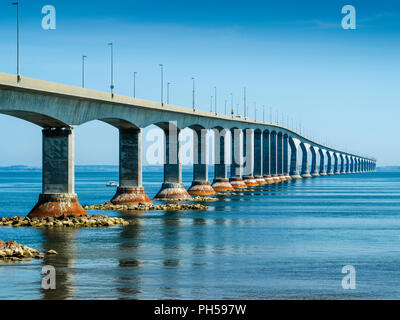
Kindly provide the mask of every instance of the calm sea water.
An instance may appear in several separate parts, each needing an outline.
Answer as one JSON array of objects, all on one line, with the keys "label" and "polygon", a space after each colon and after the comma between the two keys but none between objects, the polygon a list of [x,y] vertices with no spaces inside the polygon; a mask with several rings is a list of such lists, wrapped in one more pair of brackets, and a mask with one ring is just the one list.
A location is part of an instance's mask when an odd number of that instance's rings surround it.
[{"label": "calm sea water", "polygon": [[[392,172],[376,173],[315,178],[269,186],[222,198],[218,202],[210,203],[209,211],[151,212],[139,214],[111,212],[107,214],[136,221],[135,225],[103,229],[51,230],[0,228],[0,240],[14,240],[39,250],[56,249],[60,255],[43,260],[0,266],[0,299],[360,299],[400,299],[400,173]],[[41,171],[0,171],[0,216],[26,215],[35,203],[41,188]],[[81,204],[94,204],[103,203],[111,198],[115,190],[104,186],[108,180],[117,180],[117,171],[102,171],[84,172],[77,170],[76,187]],[[55,266],[57,274],[57,289],[52,291],[41,290],[41,270],[44,265]],[[162,171],[153,169],[144,171],[144,183],[149,196],[155,196],[162,180]],[[341,267],[351,264],[357,269],[356,290],[343,290]],[[183,171],[185,185],[190,186],[191,171]]]}]

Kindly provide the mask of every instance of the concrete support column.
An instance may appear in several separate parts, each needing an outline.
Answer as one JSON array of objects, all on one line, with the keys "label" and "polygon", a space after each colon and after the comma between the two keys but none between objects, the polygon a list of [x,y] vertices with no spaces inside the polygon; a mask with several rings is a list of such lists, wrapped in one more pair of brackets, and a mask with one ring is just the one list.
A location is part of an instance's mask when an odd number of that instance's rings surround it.
[{"label": "concrete support column", "polygon": [[341,168],[340,172],[341,174],[345,174],[346,172],[346,164],[344,155],[341,154],[340,156],[341,160]]},{"label": "concrete support column", "polygon": [[325,165],[325,157],[326,151],[319,149],[320,161],[320,168],[319,172],[320,176],[325,176],[327,175]]},{"label": "concrete support column", "polygon": [[243,177],[243,179],[247,186],[257,186],[259,185],[255,179],[254,176],[254,130],[250,129],[247,129],[243,131],[243,147],[244,155],[243,153],[244,158]]},{"label": "concrete support column", "polygon": [[312,163],[311,170],[311,174],[313,177],[317,177],[319,176],[317,164],[317,149],[319,149],[315,147],[311,147]]},{"label": "concrete support column", "polygon": [[278,138],[276,132],[272,132],[270,138],[271,147],[270,151],[271,161],[271,168],[270,166],[271,171],[271,175],[274,180],[274,182],[280,182],[280,178],[278,176]]},{"label": "concrete support column", "polygon": [[40,194],[38,202],[28,215],[30,218],[37,217],[56,217],[66,215],[86,216],[87,214],[80,204],[74,190],[74,132],[72,128],[52,128],[42,130],[42,194]]},{"label": "concrete support column", "polygon": [[334,169],[334,173],[335,175],[339,175],[341,173],[341,169],[339,165],[339,158],[341,159],[339,155],[336,153],[333,154],[335,160]]},{"label": "concrete support column", "polygon": [[168,128],[164,128],[165,138],[164,161],[164,182],[160,190],[154,199],[163,201],[170,200],[180,200],[189,199],[190,197],[189,193],[186,191],[182,182],[182,168],[180,156],[180,140],[179,129],[170,124]]},{"label": "concrete support column", "polygon": [[327,158],[327,175],[333,175],[334,173],[333,169],[332,160],[333,154],[329,151],[326,152]]},{"label": "concrete support column", "polygon": [[302,143],[300,144],[302,151],[302,169],[301,176],[304,178],[308,178],[312,177],[309,172],[308,155],[308,151],[304,143]]},{"label": "concrete support column", "polygon": [[151,203],[151,201],[146,194],[142,184],[142,130],[133,128],[131,129],[119,129],[119,186],[116,193],[110,203],[117,205],[121,205],[125,204],[129,205],[133,205],[141,203]]},{"label": "concrete support column", "polygon": [[193,181],[191,186],[188,192],[190,195],[201,196],[206,196],[215,195],[216,191],[212,188],[208,178],[208,133],[206,129],[201,129],[193,131],[193,153],[194,157],[193,172]]},{"label": "concrete support column", "polygon": [[280,181],[284,181],[285,180],[283,172],[283,134],[281,133],[280,132],[277,136],[277,173],[280,180]]},{"label": "concrete support column", "polygon": [[354,157],[351,156],[350,159],[350,173],[355,173],[355,161]]},{"label": "concrete support column", "polygon": [[227,160],[225,142],[226,144],[226,138],[227,130],[222,130],[214,129],[214,152],[215,158],[214,163],[214,178],[212,186],[215,191],[220,192],[224,192],[233,191],[234,189],[230,183],[227,174]]},{"label": "concrete support column", "polygon": [[290,175],[292,179],[300,179],[302,178],[299,173],[298,162],[298,150],[296,145],[293,139],[291,138],[289,138],[289,142],[291,150],[290,167]]},{"label": "concrete support column", "polygon": [[231,152],[232,157],[231,166],[231,175],[230,182],[232,186],[236,189],[240,189],[247,188],[247,186],[244,182],[242,178],[241,168],[242,158],[242,152],[241,133],[241,129],[231,129],[231,143],[232,147]]},{"label": "concrete support column", "polygon": [[350,172],[350,160],[349,156],[345,156],[346,162],[346,174],[349,174]]},{"label": "concrete support column", "polygon": [[283,137],[283,176],[285,180],[292,180],[292,179],[289,174],[289,148],[288,137],[289,136],[285,135]]},{"label": "concrete support column", "polygon": [[260,185],[263,185],[267,183],[263,175],[263,134],[261,130],[255,130],[254,135],[254,174],[256,182]]},{"label": "concrete support column", "polygon": [[269,132],[270,131],[264,131],[263,134],[263,175],[265,179],[265,181],[269,184],[271,184],[275,183],[274,179],[272,178],[271,171],[271,136]]}]

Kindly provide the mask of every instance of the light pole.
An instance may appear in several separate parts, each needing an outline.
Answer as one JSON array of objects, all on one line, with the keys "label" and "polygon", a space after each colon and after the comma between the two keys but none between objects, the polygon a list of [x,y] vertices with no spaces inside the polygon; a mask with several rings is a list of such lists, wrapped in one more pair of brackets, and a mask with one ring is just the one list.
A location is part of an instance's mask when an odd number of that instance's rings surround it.
[{"label": "light pole", "polygon": [[111,82],[110,86],[111,92],[112,97],[114,97],[114,64],[113,66],[114,62],[113,44],[112,42],[107,44],[111,47]]},{"label": "light pole", "polygon": [[212,114],[213,108],[213,96],[211,96],[210,99],[210,111]]},{"label": "light pole", "polygon": [[225,100],[225,113],[223,114],[227,115],[227,100]]},{"label": "light pole", "polygon": [[163,64],[159,64],[161,73],[161,106],[164,106],[163,97]]},{"label": "light pole", "polygon": [[17,8],[17,82],[19,82],[21,78],[20,73],[20,39],[19,14],[19,1],[12,3],[13,6],[14,4]]},{"label": "light pole", "polygon": [[265,105],[263,105],[263,122],[265,122]]},{"label": "light pole", "polygon": [[273,121],[272,112],[272,107],[270,107],[270,123],[274,122]]},{"label": "light pole", "polygon": [[169,81],[167,84],[167,103],[168,105],[170,100],[169,99],[170,86],[171,84]]},{"label": "light pole", "polygon": [[85,60],[87,57],[88,56],[84,55],[82,57],[82,88],[85,88]]},{"label": "light pole", "polygon": [[234,113],[233,98],[233,93],[230,93],[231,101],[231,111],[232,117]]},{"label": "light pole", "polygon": [[136,78],[137,72],[134,72],[134,86],[133,90],[134,88],[133,97],[136,98]]},{"label": "light pole", "polygon": [[246,87],[244,87],[244,118],[247,119],[247,115],[246,104]]},{"label": "light pole", "polygon": [[195,113],[195,79],[196,78],[192,77],[192,81],[193,85],[192,90],[192,104],[193,110]]},{"label": "light pole", "polygon": [[217,87],[214,87],[215,95],[215,102],[214,100],[215,104],[215,115],[217,115]]}]

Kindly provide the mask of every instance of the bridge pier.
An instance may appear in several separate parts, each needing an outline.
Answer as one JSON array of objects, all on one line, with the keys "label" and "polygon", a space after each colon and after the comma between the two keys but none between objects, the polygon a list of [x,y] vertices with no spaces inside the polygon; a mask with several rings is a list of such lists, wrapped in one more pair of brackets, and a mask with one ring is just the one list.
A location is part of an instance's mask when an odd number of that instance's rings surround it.
[{"label": "bridge pier", "polygon": [[289,140],[289,142],[291,149],[290,169],[290,175],[292,179],[300,179],[302,178],[299,173],[298,162],[298,150],[295,143],[291,137]]},{"label": "bridge pier", "polygon": [[87,216],[86,212],[78,201],[78,198],[74,191],[74,132],[72,128],[51,128],[42,130],[42,194],[40,194],[38,202],[28,215],[29,218],[40,217],[56,217],[66,215]]},{"label": "bridge pier", "polygon": [[301,143],[300,145],[302,149],[302,169],[301,174],[302,178],[308,178],[312,177],[310,174],[309,170],[308,157],[308,152],[307,147],[303,144],[305,143]]},{"label": "bridge pier", "polygon": [[254,131],[254,174],[256,182],[260,185],[264,185],[267,184],[266,180],[264,179],[263,166],[263,134],[261,130],[258,130]]},{"label": "bridge pier", "polygon": [[341,163],[340,174],[346,174],[346,166],[345,159],[344,155],[341,154],[340,157],[341,159]]},{"label": "bridge pier", "polygon": [[277,136],[277,171],[278,177],[281,182],[286,180],[284,173],[284,161],[283,142],[283,134],[281,133],[280,132]]},{"label": "bridge pier", "polygon": [[339,175],[340,173],[339,158],[339,157],[337,153],[334,153],[333,156],[335,160],[334,169],[334,173],[335,175]]},{"label": "bridge pier", "polygon": [[165,160],[164,169],[164,182],[160,190],[154,199],[163,201],[168,200],[179,200],[190,199],[190,194],[186,191],[182,182],[182,166],[180,158],[180,139],[179,130],[171,125],[170,124],[169,128],[164,128],[165,138],[165,152],[164,156]]},{"label": "bridge pier", "polygon": [[241,130],[237,129],[231,129],[231,145],[232,143],[231,151],[231,155],[232,159],[231,164],[231,175],[230,182],[232,186],[236,189],[243,189],[248,187],[242,178],[241,167],[242,154],[240,136]]},{"label": "bridge pier", "polygon": [[289,173],[289,149],[288,137],[289,136],[285,135],[283,137],[283,175],[284,179],[288,181],[292,179]]},{"label": "bridge pier", "polygon": [[215,195],[216,193],[208,180],[208,135],[207,130],[203,129],[198,130],[194,130],[194,137],[193,141],[194,145],[193,152],[194,156],[193,173],[193,181],[191,186],[188,192],[190,195],[201,196],[206,196]]},{"label": "bridge pier", "polygon": [[141,203],[151,203],[151,201],[146,194],[142,184],[142,133],[141,129],[119,129],[119,186],[116,193],[110,203],[117,205],[121,205],[125,204],[129,205],[133,205]]},{"label": "bridge pier", "polygon": [[253,175],[254,171],[254,131],[250,129],[247,129],[243,131],[243,142],[244,160],[243,175],[243,179],[246,185],[250,187],[257,186],[259,185],[255,179]]},{"label": "bridge pier", "polygon": [[333,156],[331,152],[329,151],[326,152],[327,158],[327,175],[334,175],[334,172],[332,164],[332,156]]},{"label": "bridge pier", "polygon": [[214,172],[214,178],[212,186],[215,191],[220,192],[227,192],[235,190],[229,181],[227,173],[227,164],[226,153],[225,142],[227,131],[223,130],[214,129],[214,153],[215,157]]},{"label": "bridge pier", "polygon": [[319,175],[321,176],[325,176],[327,175],[325,165],[325,157],[326,151],[321,149],[319,149],[320,159],[320,170]]},{"label": "bridge pier", "polygon": [[271,184],[275,183],[274,179],[272,178],[271,171],[271,147],[270,132],[266,130],[262,133],[263,137],[263,166],[263,175],[265,180],[267,184]]},{"label": "bridge pier", "polygon": [[277,133],[273,131],[271,134],[270,138],[271,148],[271,154],[270,152],[271,159],[270,164],[271,162],[271,175],[275,183],[279,182],[281,181],[279,177],[278,168],[278,137]]},{"label": "bridge pier", "polygon": [[344,157],[346,158],[346,167],[345,172],[346,174],[350,174],[350,160],[349,156]]},{"label": "bridge pier", "polygon": [[317,150],[315,150],[319,148],[313,147],[311,147],[312,160],[311,175],[312,177],[316,177],[320,176],[318,172],[317,163]]}]

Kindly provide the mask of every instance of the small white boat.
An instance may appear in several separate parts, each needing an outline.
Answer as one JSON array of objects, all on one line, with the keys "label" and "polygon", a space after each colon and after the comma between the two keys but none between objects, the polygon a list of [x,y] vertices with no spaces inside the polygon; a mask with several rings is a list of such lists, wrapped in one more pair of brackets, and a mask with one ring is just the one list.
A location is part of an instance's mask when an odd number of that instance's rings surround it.
[{"label": "small white boat", "polygon": [[113,181],[109,181],[111,182],[107,182],[106,185],[108,187],[116,187],[119,185]]}]

